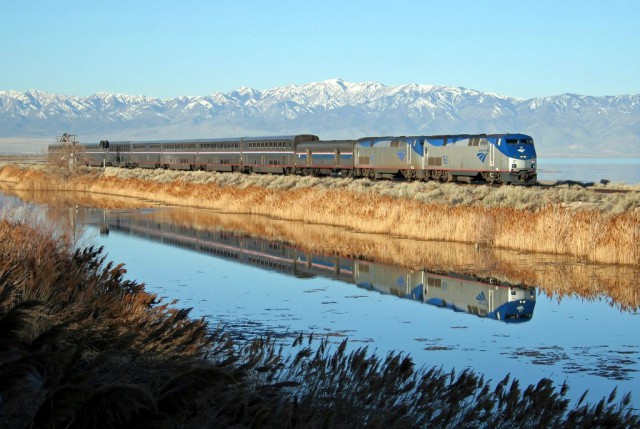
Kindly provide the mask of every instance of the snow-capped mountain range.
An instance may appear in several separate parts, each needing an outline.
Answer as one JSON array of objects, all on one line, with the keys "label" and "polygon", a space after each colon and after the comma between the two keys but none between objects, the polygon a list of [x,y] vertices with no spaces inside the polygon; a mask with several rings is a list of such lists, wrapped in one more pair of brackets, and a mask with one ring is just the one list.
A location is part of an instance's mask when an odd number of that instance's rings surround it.
[{"label": "snow-capped mountain range", "polygon": [[520,132],[534,136],[540,156],[574,155],[617,156],[640,155],[640,94],[598,97],[569,94],[541,98],[523,99],[457,87],[410,84],[398,86],[387,86],[376,82],[352,83],[336,79],[320,82],[259,90],[244,87],[226,94],[216,93],[205,96],[183,96],[171,99],[103,93],[97,93],[88,97],[76,97],[36,91],[0,91],[0,138],[35,138],[51,140],[65,132],[76,134],[82,143],[100,140],[142,139],[209,138],[235,136],[310,133],[319,135],[323,139],[354,138],[375,135],[398,135],[470,133]]}]

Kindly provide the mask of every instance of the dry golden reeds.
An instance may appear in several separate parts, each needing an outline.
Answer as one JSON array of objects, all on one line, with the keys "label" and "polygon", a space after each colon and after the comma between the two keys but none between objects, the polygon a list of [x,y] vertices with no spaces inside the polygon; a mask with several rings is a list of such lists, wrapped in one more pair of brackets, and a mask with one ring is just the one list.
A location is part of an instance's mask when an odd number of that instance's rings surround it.
[{"label": "dry golden reeds", "polygon": [[[449,184],[352,181],[345,179],[296,178],[264,175],[217,174],[202,172],[186,172],[143,170],[95,169],[73,174],[52,170],[20,169],[10,166],[0,169],[0,180],[11,181],[21,188],[47,190],[68,190],[126,196],[176,205],[207,208],[223,212],[256,214],[290,220],[344,227],[354,231],[390,235],[416,239],[470,243],[522,251],[571,255],[600,263],[640,265],[639,216],[640,200],[634,190],[628,194],[610,193],[600,195],[594,192],[589,198],[599,201],[600,208],[576,208],[574,202],[585,199],[585,190],[581,188],[575,191],[574,201],[568,197],[569,189],[559,189],[556,200],[551,199],[552,190],[515,187],[458,186]],[[620,213],[608,206],[629,208]],[[612,195],[617,195],[619,199],[614,204]]]}]

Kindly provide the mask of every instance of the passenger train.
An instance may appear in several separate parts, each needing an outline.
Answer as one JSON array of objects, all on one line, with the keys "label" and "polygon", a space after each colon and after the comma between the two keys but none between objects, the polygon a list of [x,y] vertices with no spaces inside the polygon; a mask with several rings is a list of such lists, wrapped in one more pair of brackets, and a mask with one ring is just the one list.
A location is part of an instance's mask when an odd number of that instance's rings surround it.
[{"label": "passenger train", "polygon": [[[532,184],[536,182],[536,153],[532,137],[522,134],[479,134],[385,137],[367,137],[354,140],[341,140],[321,141],[317,135],[303,134],[288,136],[254,137],[211,139],[136,141],[104,141],[85,145],[85,163],[89,166],[105,166],[155,168],[229,172],[286,174],[347,177],[376,179],[383,178],[403,178],[411,180],[468,181],[485,181],[489,183]],[[62,145],[49,146],[50,153],[60,149]]]}]

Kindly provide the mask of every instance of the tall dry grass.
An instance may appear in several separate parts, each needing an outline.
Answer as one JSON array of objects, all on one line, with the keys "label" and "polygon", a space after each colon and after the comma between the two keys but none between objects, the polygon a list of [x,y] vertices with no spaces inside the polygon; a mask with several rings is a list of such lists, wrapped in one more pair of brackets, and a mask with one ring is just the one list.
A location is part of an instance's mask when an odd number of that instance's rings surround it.
[{"label": "tall dry grass", "polygon": [[426,240],[471,243],[521,251],[571,255],[600,263],[640,265],[639,218],[640,198],[638,192],[618,193],[600,193],[583,189],[561,189],[557,190],[515,187],[461,186],[451,184],[376,182],[361,180],[305,178],[263,175],[215,174],[204,172],[187,172],[144,170],[95,169],[73,174],[64,171],[27,169],[5,167],[0,170],[0,180],[11,181],[19,188],[46,190],[68,190],[126,196],[176,205],[207,208],[230,213],[258,214],[283,219],[343,227],[355,231]]}]

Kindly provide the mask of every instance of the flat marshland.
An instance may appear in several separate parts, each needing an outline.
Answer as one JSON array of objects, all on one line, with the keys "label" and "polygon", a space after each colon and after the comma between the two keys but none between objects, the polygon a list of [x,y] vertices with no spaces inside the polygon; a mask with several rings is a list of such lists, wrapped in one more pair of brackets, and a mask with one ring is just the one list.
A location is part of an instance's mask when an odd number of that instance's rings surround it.
[{"label": "flat marshland", "polygon": [[0,181],[13,182],[13,186],[22,189],[56,191],[76,191],[132,197],[166,204],[205,208],[227,213],[258,214],[280,219],[342,227],[353,231],[411,238],[420,240],[470,243],[482,246],[528,252],[569,255],[595,262],[636,266],[640,264],[640,187],[619,185],[613,188],[609,185],[587,187],[566,185],[546,187],[464,185],[436,183],[380,181],[264,175],[245,175],[233,173],[189,172],[135,169],[80,169],[73,174],[51,166],[18,167],[5,164],[0,170]]},{"label": "flat marshland", "polygon": [[[178,309],[146,291],[143,285],[124,279],[124,268],[106,262],[98,249],[75,249],[45,232],[51,225],[33,228],[6,219],[0,222],[0,427],[304,427],[640,427],[640,422],[628,396],[618,397],[614,391],[596,404],[568,400],[567,385],[555,386],[547,378],[527,387],[510,378],[489,381],[469,370],[458,372],[416,367],[410,357],[393,352],[381,358],[361,349],[300,337],[287,347],[264,337],[245,343],[234,342],[233,333],[212,330],[204,320],[191,320],[188,310]],[[480,243],[480,253],[472,246],[421,238],[422,215],[439,228],[440,214],[465,221],[464,209],[484,215],[482,225],[496,234],[503,221],[498,216],[506,211],[517,216],[551,212],[574,214],[596,214],[604,220],[638,213],[633,193],[589,193],[582,189],[562,188],[542,190],[432,184],[128,170],[84,170],[74,174],[45,167],[18,168],[9,165],[0,169],[0,181],[10,182],[11,190],[44,190],[44,198],[63,199],[53,190],[80,191],[93,205],[115,208],[152,205],[151,201],[212,209],[188,211],[152,210],[155,220],[207,229],[213,225],[307,245],[310,252],[330,248],[341,255],[365,257],[420,268],[426,264],[446,269],[475,261],[495,275],[517,281],[581,288],[579,294],[597,299],[603,286],[622,308],[637,308],[633,264],[612,266],[597,274],[578,261],[585,256],[565,257],[573,264],[543,272],[518,271],[510,262],[518,253],[497,245],[488,233],[472,235],[469,243]],[[419,223],[412,228],[396,231],[395,225],[410,220]],[[532,265],[546,264],[545,254],[530,260]],[[547,293],[572,294],[576,289],[552,291]],[[223,216],[215,212],[243,213],[237,216]],[[282,220],[265,223],[264,215]],[[371,228],[377,235],[358,234]],[[415,217],[404,210],[419,210]]]},{"label": "flat marshland", "polygon": [[508,376],[495,384],[469,370],[448,373],[438,369],[416,369],[410,357],[395,352],[379,358],[363,348],[350,351],[345,342],[335,346],[300,335],[287,349],[264,337],[239,347],[228,334],[212,330],[204,320],[191,320],[188,310],[178,309],[145,291],[144,285],[124,279],[124,268],[106,262],[98,248],[77,249],[51,236],[47,225],[32,227],[9,220],[0,220],[0,427],[22,428],[217,427],[357,427],[378,428],[401,427],[630,427],[640,427],[640,419],[635,415],[628,395],[618,399],[615,391],[595,404],[567,400],[567,384],[556,388],[548,378],[523,388]]}]

